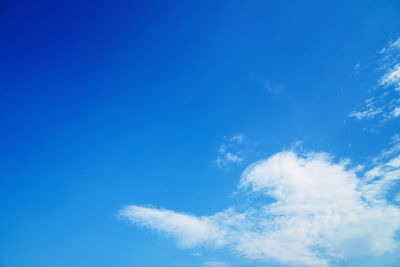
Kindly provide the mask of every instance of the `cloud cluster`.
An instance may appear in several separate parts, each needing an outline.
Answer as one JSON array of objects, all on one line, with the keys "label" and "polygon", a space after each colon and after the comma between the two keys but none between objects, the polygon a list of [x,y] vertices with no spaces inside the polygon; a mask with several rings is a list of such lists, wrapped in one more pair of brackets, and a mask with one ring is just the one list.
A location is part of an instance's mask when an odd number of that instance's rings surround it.
[{"label": "cloud cluster", "polygon": [[267,159],[250,165],[243,173],[237,189],[248,198],[253,198],[252,202],[242,206],[235,206],[210,216],[196,216],[158,208],[133,205],[127,206],[120,211],[120,216],[134,223],[173,237],[181,247],[188,248],[202,247],[217,248],[228,248],[238,255],[248,258],[267,261],[271,260],[289,264],[312,266],[326,266],[343,257],[355,255],[378,255],[395,250],[398,244],[394,237],[395,233],[400,227],[400,210],[398,206],[383,199],[387,184],[399,176],[400,158],[389,155],[385,162],[377,162],[375,166],[361,174],[359,168],[353,169],[349,167],[348,161],[335,162],[330,155],[323,153],[311,153],[300,155],[292,151],[284,151],[274,155]]},{"label": "cloud cluster", "polygon": [[[215,249],[228,249],[237,255],[253,260],[274,261],[286,264],[306,266],[328,266],[336,264],[346,257],[369,255],[379,256],[399,249],[399,240],[395,238],[400,228],[400,194],[397,189],[400,181],[400,135],[394,135],[389,147],[363,166],[352,167],[349,160],[335,161],[333,157],[326,153],[301,153],[297,151],[298,142],[289,150],[281,152],[247,167],[240,178],[237,191],[239,203],[220,212],[207,216],[200,216],[149,206],[133,205],[125,207],[119,211],[119,216],[133,223],[174,239],[180,248],[194,248],[205,247]],[[387,45],[379,52],[381,59],[379,63],[382,74],[376,85],[377,95],[367,100],[358,111],[352,112],[349,116],[358,120],[381,117],[385,120],[400,116],[400,37]],[[216,163],[219,167],[224,167],[229,163],[243,163],[243,154],[238,147],[246,143],[244,134],[237,134],[230,137],[225,137],[225,141],[219,148]],[[228,264],[217,261],[206,261],[202,266],[231,266]],[[355,70],[360,71],[362,66],[358,63]]]}]

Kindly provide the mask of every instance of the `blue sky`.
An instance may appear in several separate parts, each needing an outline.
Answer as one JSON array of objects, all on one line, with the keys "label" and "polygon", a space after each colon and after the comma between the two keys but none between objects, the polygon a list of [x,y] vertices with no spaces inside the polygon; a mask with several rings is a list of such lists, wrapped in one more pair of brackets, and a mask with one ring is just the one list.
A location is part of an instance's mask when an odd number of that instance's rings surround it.
[{"label": "blue sky", "polygon": [[400,5],[398,1],[154,1],[71,1],[63,3],[59,1],[3,1],[0,5],[0,126],[0,200],[2,207],[0,218],[0,266],[215,266],[398,266],[400,259],[400,156],[399,118],[400,112]]}]

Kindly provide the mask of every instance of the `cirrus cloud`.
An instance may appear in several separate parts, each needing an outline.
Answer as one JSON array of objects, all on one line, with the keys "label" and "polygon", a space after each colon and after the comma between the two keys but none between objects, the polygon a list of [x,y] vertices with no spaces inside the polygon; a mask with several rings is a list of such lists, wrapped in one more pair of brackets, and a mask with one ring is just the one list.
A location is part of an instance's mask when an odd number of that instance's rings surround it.
[{"label": "cirrus cloud", "polygon": [[383,72],[377,82],[374,90],[375,96],[371,97],[360,106],[359,109],[350,113],[349,117],[359,120],[367,119],[371,119],[379,117],[385,120],[396,118],[400,115],[400,100],[399,96],[400,88],[400,36],[397,39],[388,43],[385,47],[380,50],[379,54],[380,58],[377,63],[379,72]]}]

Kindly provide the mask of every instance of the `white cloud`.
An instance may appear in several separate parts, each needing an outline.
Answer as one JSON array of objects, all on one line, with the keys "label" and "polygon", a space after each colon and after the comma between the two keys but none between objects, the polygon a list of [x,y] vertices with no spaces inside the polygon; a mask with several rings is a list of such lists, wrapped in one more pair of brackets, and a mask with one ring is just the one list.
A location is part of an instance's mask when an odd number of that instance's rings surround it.
[{"label": "white cloud", "polygon": [[394,41],[390,42],[388,46],[390,50],[391,49],[400,49],[400,37],[398,38]]},{"label": "white cloud", "polygon": [[372,106],[368,107],[367,105],[367,109],[363,111],[355,111],[350,114],[349,117],[353,117],[359,120],[364,119],[369,119],[375,117],[377,114],[382,113],[382,109],[380,108],[376,108]]},{"label": "white cloud", "polygon": [[396,156],[400,153],[400,135],[396,134],[397,135],[392,136],[391,141],[389,144],[389,147],[381,151],[381,153],[372,161],[377,165],[379,161],[380,162],[388,161]]},{"label": "white cloud", "polygon": [[[369,163],[351,169],[349,160],[335,161],[331,155],[324,153],[311,153],[301,154],[291,151],[284,151],[249,166],[241,176],[237,192],[245,196],[246,202],[208,216],[197,216],[164,209],[134,205],[125,207],[119,212],[120,216],[135,224],[151,229],[175,239],[180,247],[185,248],[205,247],[210,248],[225,248],[240,256],[253,260],[274,261],[292,265],[319,266],[330,266],[347,257],[366,255],[380,255],[393,252],[400,246],[395,237],[396,232],[400,230],[400,193],[388,200],[389,191],[400,181],[400,136],[395,135],[390,147],[382,152]],[[382,76],[377,82],[377,86],[381,93],[367,100],[359,111],[352,112],[349,116],[359,120],[380,117],[386,119],[400,117],[400,99],[398,95],[400,91],[400,37],[386,46],[380,51]],[[225,141],[218,149],[217,165],[221,167],[229,163],[241,163],[244,158],[237,146],[246,143],[243,133],[225,137]],[[206,261],[202,266],[230,266],[225,263],[216,261]],[[357,64],[355,70],[359,70],[361,65]]]},{"label": "white cloud", "polygon": [[389,42],[385,47],[381,49],[379,53],[381,58],[378,62],[378,70],[382,72],[381,78],[378,79],[376,87],[373,91],[376,95],[366,101],[359,110],[351,112],[349,116],[358,120],[367,119],[378,117],[385,120],[392,119],[400,116],[400,100],[399,96],[400,88],[400,37],[394,41]]},{"label": "white cloud", "polygon": [[391,113],[391,114],[393,117],[397,117],[400,116],[400,107],[397,107],[393,109]]},{"label": "white cloud", "polygon": [[370,98],[366,100],[364,105],[363,107],[363,111],[355,111],[350,114],[349,117],[353,117],[359,120],[364,119],[370,119],[374,117],[378,114],[382,113],[382,108],[378,108],[374,106],[375,99],[374,98]]},{"label": "white cloud", "polygon": [[396,134],[392,139],[391,145],[389,148],[382,151],[379,156],[374,159],[373,167],[365,173],[361,188],[363,192],[364,197],[369,201],[377,203],[387,203],[386,196],[388,192],[394,185],[400,181],[400,137]]},{"label": "white cloud", "polygon": [[230,264],[218,261],[208,261],[203,263],[203,266],[208,267],[228,267],[232,266]]},{"label": "white cloud", "polygon": [[217,157],[216,162],[216,163],[218,167],[222,167],[228,164],[229,163],[238,163],[243,161],[243,158],[238,155],[239,154],[234,154],[230,152],[227,152],[222,155]]},{"label": "white cloud", "polygon": [[[400,158],[392,157],[384,163],[378,163],[363,175],[358,174],[360,169],[350,169],[347,161],[334,162],[330,155],[323,153],[311,153],[299,155],[291,151],[284,151],[274,155],[267,159],[250,165],[243,173],[238,186],[240,192],[255,199],[251,205],[232,207],[214,215],[198,217],[168,210],[137,206],[127,206],[119,214],[132,222],[164,233],[175,238],[180,246],[190,248],[205,246],[211,248],[228,248],[238,255],[250,259],[267,261],[271,260],[294,265],[327,266],[334,260],[353,255],[381,255],[387,252],[392,252],[398,245],[393,237],[396,230],[400,229],[400,208],[381,199],[386,190],[386,179],[396,179],[400,174],[392,171],[400,166]],[[272,202],[256,197],[261,195],[272,197],[276,201]]]},{"label": "white cloud", "polygon": [[393,48],[400,49],[400,36],[398,39],[391,43],[391,47]]},{"label": "white cloud", "polygon": [[227,161],[234,162],[239,162],[243,161],[243,159],[237,155],[233,154],[229,152],[228,151],[225,155]]},{"label": "white cloud", "polygon": [[226,144],[222,144],[222,146],[221,144],[218,150],[218,151],[220,154],[224,154],[225,153],[227,149],[227,145]]},{"label": "white cloud", "polygon": [[396,65],[389,69],[387,71],[383,76],[380,81],[379,84],[382,86],[389,86],[394,85],[399,86],[400,84],[400,64],[396,64]]},{"label": "white cloud", "polygon": [[242,151],[239,148],[239,146],[243,146],[245,142],[245,135],[241,133],[237,134],[235,134],[230,137],[225,137],[225,142],[219,146],[218,150],[217,150],[219,155],[215,161],[218,167],[223,167],[230,163],[239,163],[243,161],[244,159],[242,155]]},{"label": "white cloud", "polygon": [[394,201],[398,202],[399,204],[400,202],[400,193],[398,193],[395,198]]},{"label": "white cloud", "polygon": [[241,134],[236,134],[231,137],[228,139],[230,143],[231,142],[235,142],[239,144],[243,143],[245,139],[245,138],[244,134],[239,133]]},{"label": "white cloud", "polygon": [[195,246],[208,244],[216,247],[224,245],[224,233],[214,221],[209,217],[198,217],[186,214],[178,213],[168,210],[133,205],[131,206],[127,206],[119,212],[120,216],[129,220],[134,223],[151,228],[176,238],[181,247],[190,248]]}]

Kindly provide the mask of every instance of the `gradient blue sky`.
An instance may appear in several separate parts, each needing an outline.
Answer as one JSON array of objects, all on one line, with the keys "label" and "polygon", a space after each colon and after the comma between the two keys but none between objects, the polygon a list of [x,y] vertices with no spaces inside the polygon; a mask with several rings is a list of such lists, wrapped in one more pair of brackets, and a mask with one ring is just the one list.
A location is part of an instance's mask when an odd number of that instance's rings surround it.
[{"label": "gradient blue sky", "polygon": [[[146,227],[138,227],[117,216],[122,207],[129,205],[149,205],[200,216],[208,216],[243,203],[245,197],[236,194],[241,174],[250,164],[286,150],[297,149],[330,153],[336,162],[348,157],[353,165],[370,166],[383,151],[390,149],[399,130],[398,117],[389,115],[398,96],[394,89],[400,80],[384,84],[382,79],[400,62],[394,43],[400,35],[400,1],[67,1],[6,1],[0,3],[0,201],[0,267],[89,266],[286,266],[284,261],[273,259],[250,259],[226,247],[183,248],[176,245],[175,240]],[[398,266],[400,254],[398,249],[380,256],[357,255],[331,261],[342,266]],[[396,182],[386,200],[394,207],[400,207],[394,200],[400,190]],[[375,114],[365,101],[372,98],[377,101],[372,107],[382,111]],[[355,112],[369,111],[362,116]]]}]

